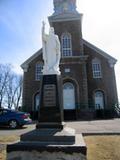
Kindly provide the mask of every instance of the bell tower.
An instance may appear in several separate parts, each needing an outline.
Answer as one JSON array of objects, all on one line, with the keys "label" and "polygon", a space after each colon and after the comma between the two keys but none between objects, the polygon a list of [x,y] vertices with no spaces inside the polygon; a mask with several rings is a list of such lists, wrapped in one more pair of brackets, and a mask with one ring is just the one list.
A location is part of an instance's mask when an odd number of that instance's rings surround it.
[{"label": "bell tower", "polygon": [[71,12],[72,13],[76,12],[76,0],[55,0],[53,1],[54,5],[54,13],[55,15],[60,14],[67,12]]},{"label": "bell tower", "polygon": [[50,26],[54,27],[55,31],[55,32],[59,37],[60,41],[61,39],[61,38],[64,33],[69,33],[67,34],[71,35],[72,43],[72,56],[78,56],[83,55],[83,51],[82,36],[82,24],[81,26],[82,20],[82,14],[78,13],[78,11],[76,9],[76,0],[53,0],[54,12],[50,17],[48,17],[50,25]]},{"label": "bell tower", "polygon": [[[84,104],[87,109],[88,105],[88,96],[87,77],[87,72],[86,68],[87,60],[88,56],[84,54],[83,44],[82,31],[82,19],[83,15],[77,11],[76,0],[53,0],[54,11],[52,15],[49,17],[48,17],[50,25],[50,26],[54,27],[55,31],[55,32],[59,37],[59,39],[61,43],[61,58],[60,69],[63,76],[64,74],[64,78],[71,78],[74,74],[74,78],[78,81],[78,84],[80,80],[80,87],[79,85],[80,93],[80,98],[76,98],[76,103],[80,103]],[[70,72],[69,73],[65,73],[65,69],[67,68],[70,68]],[[75,74],[75,71],[78,71],[79,70],[78,74],[77,72]]]}]

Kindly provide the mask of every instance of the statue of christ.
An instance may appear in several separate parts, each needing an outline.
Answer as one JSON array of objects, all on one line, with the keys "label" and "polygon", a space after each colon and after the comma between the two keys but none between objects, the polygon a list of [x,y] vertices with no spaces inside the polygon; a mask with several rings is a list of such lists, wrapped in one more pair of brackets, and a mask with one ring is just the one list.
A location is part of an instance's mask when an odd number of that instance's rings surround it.
[{"label": "statue of christ", "polygon": [[59,65],[60,61],[61,54],[60,51],[60,42],[58,37],[54,32],[54,28],[52,27],[50,27],[49,34],[46,34],[45,31],[45,24],[43,21],[42,28],[42,40],[43,56],[44,63],[43,70],[43,75],[47,75],[54,74],[60,75]]}]

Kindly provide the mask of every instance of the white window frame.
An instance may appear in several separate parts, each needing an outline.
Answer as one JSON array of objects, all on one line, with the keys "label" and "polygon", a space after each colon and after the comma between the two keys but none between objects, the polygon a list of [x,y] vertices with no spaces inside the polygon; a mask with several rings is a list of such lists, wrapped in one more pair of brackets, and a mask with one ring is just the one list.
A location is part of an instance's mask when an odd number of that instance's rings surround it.
[{"label": "white window frame", "polygon": [[95,57],[92,61],[92,66],[93,78],[102,78],[101,64],[100,60],[96,58]]},{"label": "white window frame", "polygon": [[36,81],[40,81],[42,73],[43,65],[42,63],[36,63],[35,68],[35,79]]},{"label": "white window frame", "polygon": [[66,32],[67,33],[63,33],[61,37],[61,47],[62,53],[62,57],[71,57],[72,55],[72,43],[71,34]]},{"label": "white window frame", "polygon": [[70,73],[70,68],[65,68],[64,71],[66,73]]}]

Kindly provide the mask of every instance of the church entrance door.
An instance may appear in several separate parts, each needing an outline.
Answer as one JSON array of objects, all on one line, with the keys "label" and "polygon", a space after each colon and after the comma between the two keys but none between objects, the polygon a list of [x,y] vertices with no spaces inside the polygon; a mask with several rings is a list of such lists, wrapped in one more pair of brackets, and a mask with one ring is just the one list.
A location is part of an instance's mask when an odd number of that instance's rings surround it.
[{"label": "church entrance door", "polygon": [[69,82],[68,82],[64,84],[63,87],[63,100],[64,114],[64,119],[67,120],[72,120],[76,119],[76,115],[75,104],[75,89],[73,84]]},{"label": "church entrance door", "polygon": [[73,84],[69,82],[68,82],[64,84],[63,89],[63,103],[64,109],[71,110],[71,109],[75,109],[75,92]]}]

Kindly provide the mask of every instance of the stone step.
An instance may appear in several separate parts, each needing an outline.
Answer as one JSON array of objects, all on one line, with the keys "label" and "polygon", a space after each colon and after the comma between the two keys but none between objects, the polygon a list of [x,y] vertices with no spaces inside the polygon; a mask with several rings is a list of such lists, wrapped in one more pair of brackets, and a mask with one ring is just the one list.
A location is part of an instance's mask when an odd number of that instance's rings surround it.
[{"label": "stone step", "polygon": [[57,129],[36,129],[27,133],[26,133],[22,135],[21,134],[20,140],[23,142],[38,142],[48,144],[74,144],[75,142],[75,133],[74,129],[69,128],[65,127],[63,130]]}]

